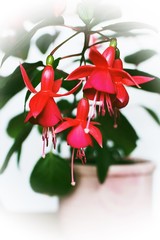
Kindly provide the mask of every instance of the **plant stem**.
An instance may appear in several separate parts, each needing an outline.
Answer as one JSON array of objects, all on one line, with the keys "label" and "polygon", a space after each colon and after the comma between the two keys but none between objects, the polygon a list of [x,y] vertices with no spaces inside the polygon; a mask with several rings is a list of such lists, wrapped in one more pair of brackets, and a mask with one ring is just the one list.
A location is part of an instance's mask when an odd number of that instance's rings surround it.
[{"label": "plant stem", "polygon": [[71,36],[64,41],[51,51],[50,55],[52,55],[64,44],[74,37],[80,33],[81,32],[77,32]]},{"label": "plant stem", "polygon": [[90,38],[90,34],[88,32],[87,25],[86,27],[86,31],[84,31],[84,44],[81,55],[83,55],[81,57],[80,64],[81,66],[84,61],[84,65],[86,61],[85,60],[85,52],[88,48]]},{"label": "plant stem", "polygon": [[72,57],[81,56],[82,53],[76,53],[78,54],[73,54],[62,57],[61,56],[61,60],[64,59]]}]

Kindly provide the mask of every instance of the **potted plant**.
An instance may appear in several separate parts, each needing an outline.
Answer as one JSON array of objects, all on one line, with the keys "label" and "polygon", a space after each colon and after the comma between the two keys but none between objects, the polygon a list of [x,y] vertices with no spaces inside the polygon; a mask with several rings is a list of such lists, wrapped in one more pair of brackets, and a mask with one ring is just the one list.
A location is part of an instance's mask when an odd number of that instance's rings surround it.
[{"label": "potted plant", "polygon": [[[138,134],[123,112],[132,96],[129,96],[128,89],[133,87],[138,91],[146,91],[159,94],[159,78],[136,68],[139,63],[145,61],[157,53],[151,49],[143,49],[122,58],[123,50],[119,46],[119,41],[123,41],[127,44],[127,37],[135,37],[142,33],[149,34],[155,31],[154,27],[143,23],[129,22],[124,22],[117,20],[121,15],[120,9],[116,7],[109,7],[103,12],[104,5],[88,7],[82,2],[78,7],[78,16],[80,24],[76,25],[67,25],[60,12],[56,15],[48,14],[44,20],[36,19],[37,23],[28,31],[24,30],[24,24],[15,33],[16,42],[12,42],[12,37],[8,38],[10,48],[6,50],[6,45],[1,43],[1,47],[5,54],[2,60],[2,65],[11,56],[18,57],[21,62],[9,76],[2,76],[0,81],[1,109],[7,105],[8,101],[22,90],[28,90],[25,95],[24,108],[21,103],[21,112],[8,121],[7,134],[13,139],[13,143],[8,152],[1,167],[1,174],[5,171],[13,154],[17,153],[17,162],[20,163],[22,147],[34,128],[37,126],[38,131],[42,136],[43,149],[38,151],[40,156],[31,172],[30,181],[32,189],[39,193],[61,197],[72,196],[82,181],[84,189],[87,182],[96,184],[92,188],[96,189],[99,184],[101,190],[108,176],[121,176],[133,170],[132,175],[139,174],[147,174],[152,172],[155,165],[147,161],[145,169],[144,159],[137,162],[140,167],[137,174],[135,160],[130,158],[131,154],[136,147],[139,138]],[[36,45],[43,57],[37,61],[37,58],[28,60],[28,54]],[[159,119],[154,111],[145,106],[144,108],[159,125]],[[134,64],[135,68],[125,68],[126,63]],[[79,175],[84,169],[85,175],[84,182]],[[89,176],[96,175],[96,180],[89,180]],[[27,146],[34,153],[35,146]],[[123,186],[127,186],[127,182],[123,182]],[[26,32],[22,34],[22,29]],[[83,166],[79,168],[81,162]],[[92,187],[87,185],[87,189]],[[76,166],[74,171],[74,162]]]}]

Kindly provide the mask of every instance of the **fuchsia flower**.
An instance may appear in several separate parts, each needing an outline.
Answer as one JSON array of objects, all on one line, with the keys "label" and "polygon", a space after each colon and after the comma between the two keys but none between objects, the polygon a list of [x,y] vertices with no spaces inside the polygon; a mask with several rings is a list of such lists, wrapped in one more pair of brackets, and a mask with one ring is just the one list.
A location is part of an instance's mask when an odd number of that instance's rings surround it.
[{"label": "fuchsia flower", "polygon": [[72,128],[68,134],[67,137],[67,143],[73,148],[71,164],[71,173],[72,179],[71,184],[75,186],[75,183],[73,173],[73,164],[75,152],[75,148],[77,151],[76,157],[80,159],[81,159],[82,163],[86,163],[86,156],[85,158],[84,148],[88,146],[93,146],[92,137],[96,140],[98,144],[102,147],[102,136],[100,131],[97,127],[93,126],[99,123],[95,122],[88,122],[87,119],[89,111],[89,103],[87,99],[83,98],[78,104],[77,110],[77,114],[75,119],[69,118],[64,118],[65,121],[61,123],[60,124],[55,130],[55,134],[63,131],[69,128]]},{"label": "fuchsia flower", "polygon": [[[54,71],[53,67],[49,64],[48,65],[44,67],[44,69],[42,73],[41,82],[41,88],[39,92],[36,91],[34,87],[33,87],[25,70],[23,66],[21,64],[20,67],[21,73],[26,86],[34,95],[30,100],[29,105],[30,110],[26,117],[25,122],[29,121],[34,124],[37,124],[43,127],[42,140],[43,138],[43,155],[41,156],[45,157],[45,145],[49,146],[48,145],[49,131],[51,132],[52,136],[52,141],[55,148],[55,138],[54,127],[58,122],[62,121],[62,117],[59,109],[54,99],[54,97],[59,97],[68,95],[72,93],[78,88],[81,83],[81,82],[77,84],[75,88],[65,94],[57,94],[60,88],[62,83],[62,79],[54,80]],[[48,56],[51,57],[53,56]]]},{"label": "fuchsia flower", "polygon": [[102,54],[95,48],[91,48],[89,55],[89,58],[94,65],[89,65],[81,66],[74,70],[67,78],[67,80],[72,80],[87,77],[83,90],[86,97],[91,100],[94,100],[93,105],[95,109],[97,103],[99,102],[99,112],[104,116],[106,111],[105,108],[107,107],[109,114],[112,115],[114,114],[113,106],[118,108],[123,107],[128,103],[129,99],[128,94],[123,85],[124,84],[130,86],[135,84],[139,88],[139,84],[147,82],[153,80],[153,78],[140,76],[131,76],[128,72],[124,71],[122,65],[120,65],[121,60],[116,58],[116,47],[110,46]]}]

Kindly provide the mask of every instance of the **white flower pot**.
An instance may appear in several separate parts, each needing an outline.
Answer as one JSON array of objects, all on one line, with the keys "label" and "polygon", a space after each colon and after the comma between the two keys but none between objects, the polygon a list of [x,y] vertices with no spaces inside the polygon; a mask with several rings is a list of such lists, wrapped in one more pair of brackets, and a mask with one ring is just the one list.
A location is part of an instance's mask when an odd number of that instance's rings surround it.
[{"label": "white flower pot", "polygon": [[[113,239],[117,239],[117,232],[132,228],[132,225],[142,228],[141,223],[142,219],[145,220],[149,219],[152,205],[152,183],[153,173],[155,166],[153,162],[141,160],[139,160],[133,164],[125,165],[112,165],[109,170],[107,179],[103,184],[99,184],[97,176],[96,169],[94,166],[85,166],[79,165],[75,166],[75,170],[78,176],[76,190],[70,195],[60,200],[59,216],[60,226],[64,233],[66,239],[72,239],[76,240],[83,239],[99,239],[96,237],[105,232],[110,237],[109,240]],[[103,239],[108,239],[104,237]]]}]

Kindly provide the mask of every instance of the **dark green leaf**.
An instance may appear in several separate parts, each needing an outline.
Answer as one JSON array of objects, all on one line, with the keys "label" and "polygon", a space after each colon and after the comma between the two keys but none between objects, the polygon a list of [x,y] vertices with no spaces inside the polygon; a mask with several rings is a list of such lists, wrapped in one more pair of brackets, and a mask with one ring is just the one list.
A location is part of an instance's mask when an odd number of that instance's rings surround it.
[{"label": "dark green leaf", "polygon": [[101,184],[102,183],[105,181],[105,180],[110,166],[114,164],[115,163],[115,159],[114,157],[115,155],[113,150],[106,147],[99,149],[97,153],[98,153],[97,157],[96,158],[96,162],[98,178]]},{"label": "dark green leaf", "polygon": [[7,131],[8,135],[12,138],[15,138],[16,139],[22,130],[24,126],[24,113],[22,113],[12,118],[9,122],[7,127]]},{"label": "dark green leaf", "polygon": [[13,46],[12,44],[12,48],[9,48],[6,52],[2,60],[1,64],[1,66],[4,62],[8,57],[13,55],[14,56],[16,51],[23,51],[30,43],[31,39],[34,35],[39,29],[47,26],[62,25],[64,24],[63,17],[59,16],[60,17],[54,17],[47,19],[43,20],[39,23],[34,26],[30,31],[23,35],[19,39]]},{"label": "dark green leaf", "polygon": [[36,164],[31,174],[30,178],[30,182],[32,189],[36,192],[49,195],[51,196],[55,195],[62,196],[67,194],[70,193],[73,188],[71,185],[70,168],[69,162],[66,161],[58,156],[53,154],[54,153],[48,153],[45,158],[40,158]]},{"label": "dark green leaf", "polygon": [[64,79],[69,75],[67,73],[59,69],[55,69],[55,79],[64,78]]},{"label": "dark green leaf", "polygon": [[16,138],[13,144],[8,152],[3,164],[0,170],[0,174],[4,172],[7,167],[9,162],[11,158],[14,153],[17,153],[17,162],[19,163],[20,156],[22,145],[25,140],[28,136],[32,129],[32,125],[30,124],[26,124],[21,130],[19,133],[19,134]]},{"label": "dark green leaf", "polygon": [[[58,58],[54,60],[53,64],[53,68],[56,69],[59,64],[59,62],[61,59],[62,58]],[[66,75],[65,74],[65,76],[66,76]]]},{"label": "dark green leaf", "polygon": [[[25,87],[19,67],[17,67],[15,71],[10,75],[6,77],[4,77],[0,76],[0,109],[15,95],[19,92]],[[32,76],[34,76],[37,67],[42,66],[43,66],[43,64],[40,60],[39,62],[33,63],[24,63],[23,65],[27,72],[27,73],[32,80]]]},{"label": "dark green leaf", "polygon": [[118,22],[120,23],[111,24],[107,26],[103,27],[103,30],[109,30],[119,33],[121,33],[133,30],[141,29],[145,29],[152,30],[156,32],[157,32],[157,29],[151,25],[145,23],[137,22]]},{"label": "dark green leaf", "polygon": [[46,53],[51,43],[53,43],[55,41],[59,34],[57,31],[54,35],[53,35],[47,33],[41,36],[37,39],[36,44],[41,52],[44,54]]},{"label": "dark green leaf", "polygon": [[142,106],[150,115],[155,121],[157,123],[160,125],[160,120],[156,113],[151,109],[147,107],[143,106]]},{"label": "dark green leaf", "polygon": [[116,128],[113,127],[114,123],[113,117],[112,119],[108,114],[106,117],[100,117],[98,121],[101,122],[101,126],[103,129],[102,133],[103,139],[106,143],[109,140],[113,141],[115,149],[119,149],[124,152],[125,155],[129,155],[136,147],[137,145],[136,143],[138,139],[138,137],[133,127],[125,117],[126,116],[122,115],[119,111],[119,115],[117,121],[118,127]]},{"label": "dark green leaf", "polygon": [[134,69],[125,69],[125,71],[127,71],[130,75],[135,76],[145,76],[154,78],[154,80],[147,83],[141,84],[141,86],[140,90],[143,89],[143,90],[155,93],[160,93],[160,78],[157,77],[153,75],[149,74],[145,72]]},{"label": "dark green leaf", "polygon": [[125,59],[124,57],[125,62],[130,63],[132,63],[136,65],[140,64],[142,62],[147,60],[156,54],[156,51],[149,49],[145,49],[141,50],[137,52],[135,52],[135,53],[125,57]]}]

